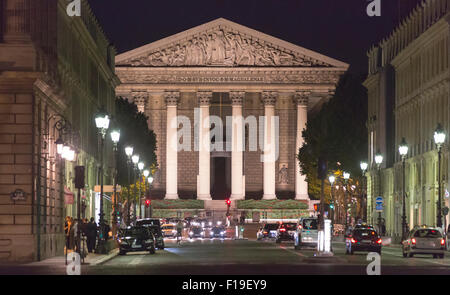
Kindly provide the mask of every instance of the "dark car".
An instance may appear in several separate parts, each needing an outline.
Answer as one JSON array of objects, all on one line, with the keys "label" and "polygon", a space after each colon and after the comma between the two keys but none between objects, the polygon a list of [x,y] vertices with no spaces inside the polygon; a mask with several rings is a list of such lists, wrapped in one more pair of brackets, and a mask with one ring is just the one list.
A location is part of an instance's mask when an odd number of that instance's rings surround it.
[{"label": "dark car", "polygon": [[192,238],[203,238],[205,236],[205,232],[203,228],[200,226],[194,226],[189,229],[189,237]]},{"label": "dark car", "polygon": [[375,252],[381,254],[382,243],[382,239],[374,229],[370,228],[355,228],[346,238],[346,254],[352,254],[356,251]]},{"label": "dark car", "polygon": [[279,227],[279,224],[277,223],[273,223],[275,224],[265,224],[263,228],[259,228],[261,229],[257,232],[257,239],[259,240],[265,238],[276,238],[277,234],[277,231]]},{"label": "dark car", "polygon": [[164,239],[161,228],[160,226],[153,225],[155,226],[148,226],[148,227],[152,233],[154,235],[155,239],[156,248],[163,250],[165,246],[164,241]]},{"label": "dark car", "polygon": [[226,236],[226,229],[224,227],[216,226],[211,228],[209,237],[212,238],[225,238]]},{"label": "dark car", "polygon": [[282,241],[289,241],[294,240],[294,234],[296,230],[297,226],[297,224],[295,223],[282,223],[278,229],[277,232],[277,236],[276,243],[280,243]]},{"label": "dark car", "polygon": [[130,226],[120,232],[119,236],[118,241],[120,245],[119,250],[119,255],[124,255],[128,252],[143,251],[149,251],[151,255],[155,253],[156,244],[154,236],[148,227],[140,226]]},{"label": "dark car", "polygon": [[147,218],[143,219],[140,219],[136,221],[136,226],[161,226],[161,223],[159,219],[157,218]]}]

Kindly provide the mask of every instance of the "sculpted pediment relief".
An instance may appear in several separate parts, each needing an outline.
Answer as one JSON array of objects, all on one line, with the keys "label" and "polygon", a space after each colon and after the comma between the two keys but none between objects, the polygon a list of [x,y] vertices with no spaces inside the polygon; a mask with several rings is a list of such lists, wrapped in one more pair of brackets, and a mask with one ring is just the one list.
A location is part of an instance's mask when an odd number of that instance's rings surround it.
[{"label": "sculpted pediment relief", "polygon": [[[272,37],[252,30],[223,19],[220,19],[199,27],[187,31],[167,38],[171,42],[158,41],[138,49],[119,55],[116,63],[121,66],[174,67],[205,66],[234,67],[244,66],[263,67],[335,67],[337,64],[332,64],[327,60],[320,59],[321,55],[312,56],[308,54],[313,52],[306,50],[296,50],[284,48],[279,42],[288,43]],[[291,44],[294,48],[302,48]]]}]

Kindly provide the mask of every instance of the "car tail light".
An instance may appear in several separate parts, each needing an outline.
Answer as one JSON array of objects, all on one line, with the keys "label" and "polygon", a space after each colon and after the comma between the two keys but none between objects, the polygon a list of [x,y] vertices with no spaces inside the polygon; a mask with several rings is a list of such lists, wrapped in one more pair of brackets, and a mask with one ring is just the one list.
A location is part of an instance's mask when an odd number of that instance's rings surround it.
[{"label": "car tail light", "polygon": [[351,243],[356,243],[357,241],[353,238],[351,238]]},{"label": "car tail light", "polygon": [[281,232],[285,232],[287,230],[285,228],[281,228],[280,231]]},{"label": "car tail light", "polygon": [[445,244],[445,240],[443,239],[441,239],[441,245],[443,246]]},{"label": "car tail light", "polygon": [[302,229],[302,225],[300,225],[299,224],[298,229]]},{"label": "car tail light", "polygon": [[380,237],[377,241],[378,244],[382,244],[382,239]]},{"label": "car tail light", "polygon": [[411,242],[414,246],[416,244],[416,240],[417,239],[413,238],[412,237]]},{"label": "car tail light", "polygon": [[264,234],[268,234],[268,232],[266,231],[264,231]]}]

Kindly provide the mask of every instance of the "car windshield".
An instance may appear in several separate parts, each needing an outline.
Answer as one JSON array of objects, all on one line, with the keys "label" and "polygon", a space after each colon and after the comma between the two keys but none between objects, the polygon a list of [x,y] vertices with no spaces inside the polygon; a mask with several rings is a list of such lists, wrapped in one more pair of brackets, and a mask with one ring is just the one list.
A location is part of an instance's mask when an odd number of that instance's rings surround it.
[{"label": "car windshield", "polygon": [[438,238],[442,237],[441,233],[437,230],[431,229],[419,229],[421,230],[417,230],[414,234],[414,237],[423,238]]},{"label": "car windshield", "polygon": [[211,229],[215,232],[219,232],[224,231],[224,228],[218,227],[214,227]]},{"label": "car windshield", "polygon": [[200,227],[192,227],[191,230],[192,231],[195,233],[197,233],[201,231],[203,229]]},{"label": "car windshield", "polygon": [[353,236],[358,237],[362,237],[360,238],[367,237],[376,237],[378,236],[376,232],[374,230],[368,229],[358,229],[353,231]]},{"label": "car windshield", "polygon": [[266,224],[264,228],[264,229],[269,230],[277,230],[279,225],[277,224]]},{"label": "car windshield", "polygon": [[122,235],[123,236],[127,237],[125,236],[137,237],[146,236],[148,235],[148,231],[144,228],[138,228],[136,227],[134,228],[124,230],[124,231]]},{"label": "car windshield", "polygon": [[296,224],[294,223],[285,223],[281,225],[282,228],[286,228],[288,230],[295,230],[296,228]]},{"label": "car windshield", "polygon": [[304,219],[303,222],[303,229],[312,230],[318,230],[317,219]]},{"label": "car windshield", "polygon": [[157,219],[147,219],[143,220],[138,220],[136,223],[137,226],[148,225],[160,225],[160,221]]}]

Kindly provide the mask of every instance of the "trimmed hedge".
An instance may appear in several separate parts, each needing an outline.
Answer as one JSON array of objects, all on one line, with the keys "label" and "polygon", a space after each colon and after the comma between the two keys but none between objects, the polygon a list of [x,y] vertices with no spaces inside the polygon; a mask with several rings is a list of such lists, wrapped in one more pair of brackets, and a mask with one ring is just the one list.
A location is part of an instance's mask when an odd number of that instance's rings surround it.
[{"label": "trimmed hedge", "polygon": [[177,199],[179,200],[152,200],[151,204],[153,209],[204,209],[204,201],[202,200],[183,200]]},{"label": "trimmed hedge", "polygon": [[308,205],[298,200],[237,200],[237,208],[240,209],[308,209]]}]

